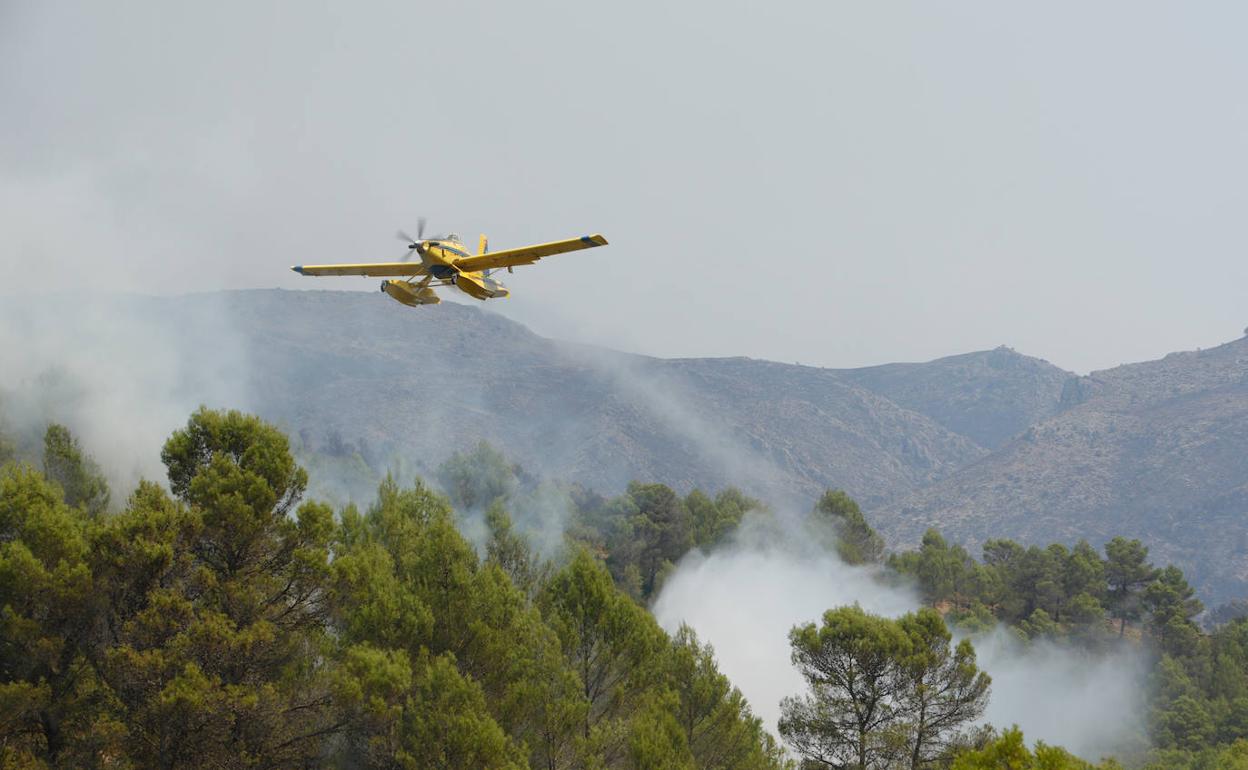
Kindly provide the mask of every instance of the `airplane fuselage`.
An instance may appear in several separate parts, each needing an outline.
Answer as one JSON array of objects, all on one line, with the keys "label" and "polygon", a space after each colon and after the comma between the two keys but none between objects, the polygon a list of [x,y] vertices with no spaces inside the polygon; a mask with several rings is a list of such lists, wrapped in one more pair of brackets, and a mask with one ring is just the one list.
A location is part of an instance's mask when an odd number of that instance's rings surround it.
[{"label": "airplane fuselage", "polygon": [[[452,285],[475,299],[483,300],[507,297],[511,293],[501,282],[494,279],[484,271],[464,271],[455,266],[458,261],[471,256],[462,243],[453,239],[426,241],[421,252],[421,259],[429,276],[443,285]],[[437,304],[437,296],[429,286],[422,287],[408,281],[388,280],[382,282],[381,290],[406,305]]]},{"label": "airplane fuselage", "polygon": [[429,273],[437,280],[448,281],[465,293],[477,299],[482,300],[507,297],[511,292],[500,282],[492,278],[484,271],[464,271],[455,266],[458,261],[472,256],[460,241],[449,239],[427,242],[422,257]]}]

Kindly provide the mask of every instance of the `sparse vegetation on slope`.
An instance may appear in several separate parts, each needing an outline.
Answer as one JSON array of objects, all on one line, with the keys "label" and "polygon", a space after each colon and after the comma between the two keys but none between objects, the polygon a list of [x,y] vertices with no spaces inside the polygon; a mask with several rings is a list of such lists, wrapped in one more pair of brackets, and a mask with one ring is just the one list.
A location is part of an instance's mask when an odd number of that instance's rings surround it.
[{"label": "sparse vegetation on slope", "polygon": [[885,533],[896,543],[916,544],[926,529],[933,526],[951,538],[974,545],[1005,535],[1029,544],[1086,539],[1098,545],[1125,531],[1135,533],[1158,557],[1181,566],[1204,597],[1214,603],[1241,596],[1248,590],[1248,533],[1242,525],[1248,513],[1248,341],[1238,340],[1210,350],[1172,355],[1158,361],[1130,365],[1080,378],[1068,388],[1066,411],[1038,423],[997,452],[924,489],[906,495],[871,512]]},{"label": "sparse vegetation on slope", "polygon": [[851,382],[880,394],[906,408],[928,416],[950,430],[970,438],[988,449],[997,449],[1033,424],[1054,415],[1060,410],[1063,388],[1074,375],[1042,360],[1022,355],[1008,348],[1000,347],[993,350],[951,356],[924,363],[898,363],[856,369],[836,370],[837,374]]}]

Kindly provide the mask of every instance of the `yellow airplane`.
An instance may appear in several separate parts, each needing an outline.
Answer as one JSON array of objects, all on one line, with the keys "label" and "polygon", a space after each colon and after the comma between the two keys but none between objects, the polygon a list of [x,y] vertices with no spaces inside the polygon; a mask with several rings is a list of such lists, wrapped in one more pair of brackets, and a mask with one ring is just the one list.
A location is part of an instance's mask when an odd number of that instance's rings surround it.
[{"label": "yellow airplane", "polygon": [[[515,266],[532,264],[544,257],[566,252],[607,245],[606,238],[598,234],[489,253],[487,236],[481,234],[477,255],[470,255],[456,234],[423,239],[425,222],[422,218],[418,223],[418,237],[414,239],[399,230],[398,237],[409,244],[407,255],[398,262],[295,266],[291,269],[304,276],[357,275],[390,278],[381,282],[381,291],[407,306],[437,304],[441,301],[432,287],[450,285],[479,300],[507,297],[511,292],[501,283],[490,276],[494,272],[505,267],[510,274]],[[420,262],[409,261],[414,253],[420,257]]]}]

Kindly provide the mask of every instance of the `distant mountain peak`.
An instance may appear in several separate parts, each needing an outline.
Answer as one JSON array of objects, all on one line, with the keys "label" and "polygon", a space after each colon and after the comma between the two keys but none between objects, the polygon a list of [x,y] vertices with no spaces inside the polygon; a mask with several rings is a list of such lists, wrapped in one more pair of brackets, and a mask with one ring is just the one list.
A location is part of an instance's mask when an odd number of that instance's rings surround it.
[{"label": "distant mountain peak", "polygon": [[947,356],[924,363],[900,363],[853,369],[837,370],[838,375],[860,386],[877,392],[909,409],[925,414],[947,428],[970,438],[986,448],[997,448],[1035,422],[1056,413],[1060,409],[1063,386],[1074,375],[1038,358],[1025,356],[1002,344],[997,348]]},{"label": "distant mountain peak", "polygon": [[880,524],[902,542],[915,542],[930,525],[969,545],[1006,534],[1030,543],[1071,542],[1082,537],[1098,543],[1118,534],[1145,539],[1158,563],[1173,561],[1180,565],[1207,598],[1221,599],[1248,591],[1248,535],[1242,526],[1248,515],[1248,361],[1248,340],[1240,339],[1204,350],[1180,351],[1152,361],[1128,364],[1067,379],[1061,388],[1061,411],[1035,423],[1019,438],[972,465],[882,507]]}]

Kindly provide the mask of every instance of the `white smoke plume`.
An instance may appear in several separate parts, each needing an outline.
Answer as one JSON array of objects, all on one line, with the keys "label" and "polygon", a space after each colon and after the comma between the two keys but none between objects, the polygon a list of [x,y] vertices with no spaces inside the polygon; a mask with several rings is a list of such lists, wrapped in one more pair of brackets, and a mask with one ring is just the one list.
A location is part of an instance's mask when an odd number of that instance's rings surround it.
[{"label": "white smoke plume", "polygon": [[[529,489],[513,489],[502,501],[515,532],[525,537],[533,551],[543,559],[552,559],[559,555],[566,546],[565,533],[575,510],[575,505],[566,490],[550,480],[541,480]],[[459,530],[481,554],[485,552],[490,533],[486,518],[486,508],[478,508],[456,511]]]},{"label": "white smoke plume", "polygon": [[576,507],[564,489],[549,481],[542,481],[533,489],[515,498],[509,507],[509,512],[518,531],[523,532],[528,538],[535,551],[544,558],[552,558],[565,544],[564,533]]},{"label": "white smoke plume", "polygon": [[774,732],[781,698],[802,691],[803,679],[789,663],[788,633],[792,625],[818,619],[828,608],[857,603],[870,612],[896,617],[919,606],[918,598],[907,590],[884,587],[870,570],[850,568],[826,550],[788,538],[776,540],[754,530],[763,524],[752,516],[744,522],[741,534],[732,544],[707,555],[697,551],[684,558],[664,585],[651,610],[666,630],[675,631],[683,621],[691,625],[703,640],[713,643],[720,666]]},{"label": "white smoke plume", "polygon": [[[773,504],[792,506],[796,497],[791,484],[770,457],[746,445],[738,435],[699,408],[694,387],[665,371],[660,360],[622,354],[612,351],[584,346],[562,345],[560,349],[567,359],[594,370],[611,384],[612,394],[642,414],[648,415],[669,435],[677,440],[683,453],[697,468],[700,476],[721,479],[749,494],[757,496]],[[688,492],[692,486],[676,483],[679,492]],[[629,481],[650,479],[623,478],[620,486]]]},{"label": "white smoke plume", "polygon": [[1095,760],[1107,755],[1127,756],[1146,747],[1144,728],[1144,683],[1147,673],[1145,656],[1134,648],[1122,648],[1110,654],[1095,654],[1039,640],[1025,645],[1003,628],[997,628],[993,633],[973,640],[981,667],[993,676],[992,694],[983,721],[1002,727],[1017,723],[1030,740],[1040,739],[1062,746],[1080,756]]},{"label": "white smoke plume", "polygon": [[[747,525],[733,544],[708,554],[690,553],[664,585],[652,608],[659,623],[670,632],[685,621],[713,646],[722,671],[738,686],[770,729],[775,732],[781,698],[805,692],[805,683],[790,663],[787,633],[794,625],[818,621],[827,609],[857,603],[869,612],[895,617],[920,607],[918,597],[908,589],[883,582],[875,568],[848,566],[811,538],[791,535],[779,538],[760,536],[758,528]],[[1019,724],[1029,742],[1043,740],[1092,759],[1141,746],[1144,665],[1140,655],[1124,652],[1095,657],[1046,643],[1022,644],[1003,628],[975,642],[981,667],[994,678],[984,722],[1000,727]]]},{"label": "white smoke plume", "polygon": [[159,456],[164,442],[200,404],[218,408],[248,408],[247,355],[236,334],[222,295],[203,295],[175,298],[147,298],[117,295],[60,294],[3,298],[0,302],[0,397],[7,430],[29,442],[40,437],[48,422],[65,423],[99,464],[111,486],[115,503],[123,500],[140,477],[163,481],[166,473]]}]

